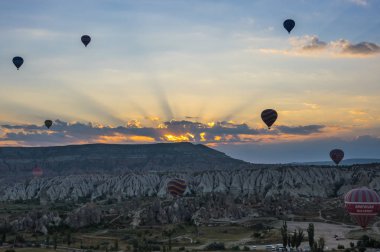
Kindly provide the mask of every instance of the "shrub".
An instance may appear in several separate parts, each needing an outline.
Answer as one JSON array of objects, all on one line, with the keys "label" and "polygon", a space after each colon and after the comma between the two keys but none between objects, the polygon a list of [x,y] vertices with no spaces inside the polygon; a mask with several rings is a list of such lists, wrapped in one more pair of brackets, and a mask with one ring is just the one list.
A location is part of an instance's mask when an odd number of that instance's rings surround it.
[{"label": "shrub", "polygon": [[344,245],[338,244],[337,248],[340,249],[345,249]]},{"label": "shrub", "polygon": [[256,232],[252,235],[256,238],[259,238],[261,235],[261,233],[257,232]]},{"label": "shrub", "polygon": [[15,252],[15,250],[13,249],[9,249],[5,250],[5,252]]},{"label": "shrub", "polygon": [[206,250],[214,251],[217,250],[225,250],[225,246],[224,243],[214,242],[206,246]]},{"label": "shrub", "polygon": [[239,251],[240,249],[240,247],[238,246],[235,246],[231,247],[231,250],[235,251]]}]

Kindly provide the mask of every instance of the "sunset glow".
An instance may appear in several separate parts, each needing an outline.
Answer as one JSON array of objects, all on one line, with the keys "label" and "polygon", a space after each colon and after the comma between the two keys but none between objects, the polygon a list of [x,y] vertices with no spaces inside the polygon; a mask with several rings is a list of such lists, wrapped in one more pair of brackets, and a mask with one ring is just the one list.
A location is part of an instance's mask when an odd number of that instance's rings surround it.
[{"label": "sunset glow", "polygon": [[[247,151],[259,144],[276,145],[307,142],[311,153],[316,141],[329,149],[342,143],[352,146],[357,139],[368,139],[371,143],[361,142],[363,148],[349,155],[358,156],[367,155],[366,146],[380,146],[380,76],[378,72],[380,61],[379,2],[368,0],[365,5],[348,0],[335,0],[323,2],[297,1],[286,4],[282,1],[270,0],[264,4],[260,1],[123,1],[91,1],[91,3],[67,0],[57,8],[53,2],[35,2],[33,5],[21,0],[27,8],[21,8],[22,4],[6,0],[0,3],[2,41],[0,45],[3,49],[0,71],[2,91],[0,95],[0,146],[33,146],[61,145],[77,143],[123,143],[188,142],[210,144],[228,151],[244,143]],[[268,132],[259,114],[267,108],[276,109],[279,115],[272,131]],[[290,35],[284,29],[281,22],[288,17],[294,18],[297,24]],[[16,54],[24,57],[25,63],[17,71],[11,60]],[[91,35],[91,43],[85,48],[79,39],[83,33]],[[42,126],[45,119],[55,121],[49,131]],[[335,139],[335,144],[328,139]]]}]

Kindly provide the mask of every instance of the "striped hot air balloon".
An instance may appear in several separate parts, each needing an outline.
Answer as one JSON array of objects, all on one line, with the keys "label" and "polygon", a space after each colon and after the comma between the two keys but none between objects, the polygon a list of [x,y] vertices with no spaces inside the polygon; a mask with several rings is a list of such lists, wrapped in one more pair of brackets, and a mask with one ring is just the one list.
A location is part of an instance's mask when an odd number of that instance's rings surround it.
[{"label": "striped hot air balloon", "polygon": [[350,215],[362,228],[366,228],[371,220],[379,213],[380,209],[380,196],[373,190],[366,187],[359,188],[353,189],[346,193],[344,198],[345,204],[346,209]]},{"label": "striped hot air balloon", "polygon": [[176,178],[175,179],[171,179],[167,184],[167,190],[172,196],[177,197],[182,196],[186,189],[187,188],[186,181],[182,179]]},{"label": "striped hot air balloon", "polygon": [[43,175],[43,171],[42,168],[41,168],[37,166],[34,168],[33,167],[32,173],[34,177],[39,177]]},{"label": "striped hot air balloon", "polygon": [[263,111],[262,110],[261,117],[264,122],[268,127],[269,130],[271,127],[277,119],[278,115],[276,111],[272,109],[267,109]]}]

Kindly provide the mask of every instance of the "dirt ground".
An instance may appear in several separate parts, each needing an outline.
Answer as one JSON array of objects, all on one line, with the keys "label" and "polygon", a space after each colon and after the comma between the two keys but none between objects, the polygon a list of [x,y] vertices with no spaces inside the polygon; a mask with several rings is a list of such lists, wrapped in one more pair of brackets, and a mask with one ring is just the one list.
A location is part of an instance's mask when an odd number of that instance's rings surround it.
[{"label": "dirt ground", "polygon": [[[314,225],[315,233],[315,237],[316,241],[319,237],[323,237],[325,239],[326,245],[329,249],[335,248],[339,245],[343,245],[348,248],[351,241],[356,243],[356,240],[347,238],[350,237],[349,233],[356,230],[359,230],[359,228],[346,225],[340,225],[332,224],[317,222],[312,222]],[[294,229],[301,228],[305,233],[307,235],[306,231],[310,222],[299,222],[287,221],[288,231],[293,231]],[[276,229],[282,227],[282,221],[275,224]],[[303,247],[308,246],[308,242],[304,242],[301,246]],[[337,235],[339,240],[338,240],[333,236]]]}]

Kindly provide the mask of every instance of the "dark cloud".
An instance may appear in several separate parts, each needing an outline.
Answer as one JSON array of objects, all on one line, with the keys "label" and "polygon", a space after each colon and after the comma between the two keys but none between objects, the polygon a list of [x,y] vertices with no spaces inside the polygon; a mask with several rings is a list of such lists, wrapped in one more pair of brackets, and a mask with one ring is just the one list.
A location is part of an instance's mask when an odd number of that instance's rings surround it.
[{"label": "dark cloud", "polygon": [[279,126],[270,131],[263,129],[255,129],[251,128],[245,123],[240,124],[232,122],[223,121],[210,124],[185,120],[178,121],[174,120],[168,121],[161,123],[159,127],[144,127],[136,120],[130,121],[127,125],[116,127],[102,126],[90,123],[85,124],[79,122],[69,123],[59,120],[55,120],[52,127],[48,130],[43,125],[2,125],[1,127],[3,134],[0,141],[15,141],[23,145],[69,144],[77,142],[80,143],[93,143],[105,137],[111,137],[124,136],[121,141],[124,142],[130,142],[127,137],[147,137],[153,141],[158,142],[172,141],[174,137],[182,137],[182,140],[198,142],[235,142],[258,141],[260,140],[251,138],[255,137],[260,138],[261,135],[271,135],[275,136],[283,134],[302,135],[307,135],[315,133],[319,133],[324,126],[320,125],[313,125],[292,127],[288,126]]},{"label": "dark cloud", "polygon": [[276,129],[280,131],[282,133],[288,134],[303,135],[307,135],[315,133],[320,133],[323,128],[325,128],[325,126],[323,125],[308,125],[306,126],[299,126],[295,127],[283,126],[277,126]]}]

